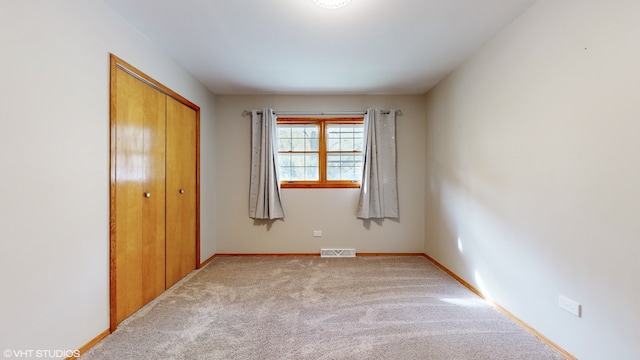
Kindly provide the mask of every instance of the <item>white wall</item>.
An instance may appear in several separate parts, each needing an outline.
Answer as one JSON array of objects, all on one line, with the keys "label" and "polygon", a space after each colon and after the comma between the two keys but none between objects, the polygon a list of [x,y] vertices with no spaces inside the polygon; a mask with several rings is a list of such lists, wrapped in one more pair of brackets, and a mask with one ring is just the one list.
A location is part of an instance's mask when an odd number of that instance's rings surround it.
[{"label": "white wall", "polygon": [[[424,252],[424,186],[425,174],[423,161],[425,124],[424,99],[423,95],[394,96],[243,96],[218,95],[216,109],[216,162],[220,167],[216,188],[217,198],[217,253],[318,253],[322,247],[354,247],[359,252]],[[359,189],[282,189],[282,194],[286,219],[268,224],[264,222],[255,222],[248,217],[248,201],[250,166],[251,126],[250,117],[241,116],[243,110],[259,109],[269,107],[283,111],[344,111],[363,110],[369,107],[401,109],[404,115],[397,118],[397,148],[400,215],[399,221],[387,219],[381,222],[365,222],[355,218]],[[323,238],[312,237],[312,230],[323,230]]]},{"label": "white wall", "polygon": [[[427,95],[427,191],[426,252],[539,331],[580,359],[640,359],[640,281],[640,219],[640,46],[640,3],[636,0],[539,0],[527,12]],[[583,318],[575,317],[557,307],[559,293],[583,304]]]},{"label": "white wall", "polygon": [[100,0],[69,0],[47,1],[23,0],[19,1],[3,1],[0,13],[0,38],[2,79],[0,83],[0,254],[0,349],[76,349],[109,328],[109,53],[112,52],[201,107],[202,157],[202,258],[207,258],[216,250],[212,219],[215,215],[213,188],[214,177],[213,136],[214,96]]}]

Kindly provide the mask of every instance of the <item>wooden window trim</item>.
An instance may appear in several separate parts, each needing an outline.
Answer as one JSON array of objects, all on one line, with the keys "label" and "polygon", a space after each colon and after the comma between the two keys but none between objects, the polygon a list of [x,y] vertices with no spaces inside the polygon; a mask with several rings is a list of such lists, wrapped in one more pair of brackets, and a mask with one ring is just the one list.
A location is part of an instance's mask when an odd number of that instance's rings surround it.
[{"label": "wooden window trim", "polygon": [[319,131],[319,149],[318,153],[319,157],[319,167],[320,181],[291,181],[285,180],[281,181],[281,188],[361,188],[361,181],[330,180],[326,180],[326,157],[328,152],[326,149],[326,125],[331,123],[343,125],[358,124],[364,124],[364,117],[278,117],[277,120],[278,125],[283,124],[318,124],[320,128]]}]

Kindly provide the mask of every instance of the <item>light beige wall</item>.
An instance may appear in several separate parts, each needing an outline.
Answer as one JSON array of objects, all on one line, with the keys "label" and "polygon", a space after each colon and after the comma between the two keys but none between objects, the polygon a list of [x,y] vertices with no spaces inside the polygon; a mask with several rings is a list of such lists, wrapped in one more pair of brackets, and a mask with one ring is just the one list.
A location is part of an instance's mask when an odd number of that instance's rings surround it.
[{"label": "light beige wall", "polygon": [[[424,96],[224,96],[218,95],[216,107],[216,162],[220,167],[217,179],[216,228],[218,253],[317,253],[324,247],[353,247],[359,252],[424,252],[424,184],[425,177],[423,156],[425,147]],[[286,217],[284,221],[276,221],[270,224],[255,222],[248,217],[248,200],[250,165],[250,146],[251,122],[249,117],[242,117],[243,110],[258,109],[268,106],[277,110],[306,111],[342,111],[363,110],[369,107],[401,109],[404,115],[397,118],[397,144],[400,217],[399,221],[387,219],[382,222],[364,222],[355,218],[359,189],[283,189],[282,194]],[[323,238],[312,237],[312,230],[323,230]]]},{"label": "light beige wall", "polygon": [[13,350],[46,349],[75,350],[109,328],[109,52],[117,55],[201,107],[202,147],[202,218],[203,258],[210,256],[215,248],[215,236],[211,220],[215,215],[213,189],[215,160],[212,153],[214,96],[145,37],[99,0],[65,0],[49,1],[23,0],[19,1],[3,1],[0,13],[0,37],[2,78],[0,82],[0,285],[0,348]]},{"label": "light beige wall", "polygon": [[[427,95],[427,191],[426,252],[555,342],[581,359],[640,359],[640,286],[636,276],[640,273],[640,140],[640,46],[640,2],[633,0],[541,0]],[[557,306],[560,293],[583,304],[583,317],[577,318]]]}]

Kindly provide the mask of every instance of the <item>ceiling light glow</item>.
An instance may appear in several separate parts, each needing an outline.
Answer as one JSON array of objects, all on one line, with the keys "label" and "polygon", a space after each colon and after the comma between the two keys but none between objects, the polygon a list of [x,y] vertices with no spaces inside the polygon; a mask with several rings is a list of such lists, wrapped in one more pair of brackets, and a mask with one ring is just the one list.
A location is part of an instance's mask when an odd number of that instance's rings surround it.
[{"label": "ceiling light glow", "polygon": [[351,0],[312,0],[315,4],[321,7],[329,9],[335,9],[340,8],[349,4]]}]

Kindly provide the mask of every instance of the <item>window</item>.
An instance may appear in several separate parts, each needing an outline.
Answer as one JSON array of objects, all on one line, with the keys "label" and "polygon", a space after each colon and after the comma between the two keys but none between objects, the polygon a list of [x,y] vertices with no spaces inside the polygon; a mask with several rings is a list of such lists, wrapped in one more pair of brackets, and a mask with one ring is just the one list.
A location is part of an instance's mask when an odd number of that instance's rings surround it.
[{"label": "window", "polygon": [[333,187],[343,188],[354,187],[359,187],[362,175],[364,139],[364,118],[277,118],[278,154],[278,159],[280,170],[281,186],[285,188],[306,187],[328,188]]}]

